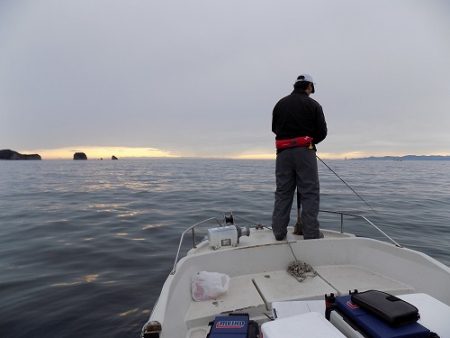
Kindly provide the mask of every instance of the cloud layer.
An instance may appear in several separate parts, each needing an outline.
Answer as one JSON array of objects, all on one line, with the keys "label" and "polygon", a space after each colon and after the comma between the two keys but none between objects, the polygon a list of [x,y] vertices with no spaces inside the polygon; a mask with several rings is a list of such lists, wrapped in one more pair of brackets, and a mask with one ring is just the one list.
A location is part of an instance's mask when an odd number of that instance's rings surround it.
[{"label": "cloud layer", "polygon": [[11,0],[0,3],[0,148],[27,149],[63,148],[84,145],[152,148],[184,156],[235,156],[273,153],[273,136],[270,130],[272,109],[277,100],[291,91],[293,81],[299,73],[308,72],[317,80],[315,99],[322,103],[329,127],[329,136],[318,149],[324,153],[339,155],[356,152],[363,154],[450,153],[450,68],[448,62],[450,58],[450,6],[444,1],[331,1],[156,1],[89,0],[64,2],[54,0],[17,2]]}]

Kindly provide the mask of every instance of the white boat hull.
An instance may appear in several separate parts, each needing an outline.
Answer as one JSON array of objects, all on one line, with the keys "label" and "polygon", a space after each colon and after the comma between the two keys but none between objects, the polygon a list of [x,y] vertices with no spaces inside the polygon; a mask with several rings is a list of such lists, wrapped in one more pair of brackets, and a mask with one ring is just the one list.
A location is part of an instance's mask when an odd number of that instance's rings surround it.
[{"label": "white boat hull", "polygon": [[[325,239],[304,241],[302,237],[288,234],[288,241],[276,242],[270,230],[266,229],[258,230],[252,229],[250,237],[242,238],[238,247],[224,248],[212,250],[205,241],[178,262],[175,273],[168,276],[158,301],[149,319],[162,325],[161,338],[186,337],[205,337],[208,329],[208,324],[218,313],[245,312],[260,322],[267,321],[274,302],[296,300],[323,300],[325,294],[333,292],[337,295],[343,295],[354,289],[363,290],[376,289],[394,294],[424,293],[437,299],[448,306],[450,302],[450,269],[429,256],[419,252],[380,241],[331,231],[324,231]],[[224,273],[231,277],[230,287],[226,295],[210,301],[194,302],[190,294],[191,277],[199,271],[212,271]],[[301,283],[287,273],[285,268],[296,258],[308,263],[317,271],[318,275]]]}]

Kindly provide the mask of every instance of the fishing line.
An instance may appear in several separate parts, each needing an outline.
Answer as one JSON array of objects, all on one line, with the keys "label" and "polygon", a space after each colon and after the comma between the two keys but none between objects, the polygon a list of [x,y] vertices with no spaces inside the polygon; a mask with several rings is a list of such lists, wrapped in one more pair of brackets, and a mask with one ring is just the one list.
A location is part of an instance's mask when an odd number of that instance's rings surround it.
[{"label": "fishing line", "polygon": [[316,154],[317,159],[321,162],[335,175],[361,200],[374,212],[377,213],[368,202],[355,191],[348,183],[344,180],[331,168],[318,156]]}]

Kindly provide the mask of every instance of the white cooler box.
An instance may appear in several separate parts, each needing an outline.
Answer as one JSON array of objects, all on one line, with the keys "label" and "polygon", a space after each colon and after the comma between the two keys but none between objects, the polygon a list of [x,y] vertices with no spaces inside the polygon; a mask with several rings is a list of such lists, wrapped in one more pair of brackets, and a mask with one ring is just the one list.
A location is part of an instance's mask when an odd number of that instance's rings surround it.
[{"label": "white cooler box", "polygon": [[262,324],[261,329],[264,338],[347,338],[327,320],[325,319],[323,315],[316,312],[307,313],[279,319]]}]

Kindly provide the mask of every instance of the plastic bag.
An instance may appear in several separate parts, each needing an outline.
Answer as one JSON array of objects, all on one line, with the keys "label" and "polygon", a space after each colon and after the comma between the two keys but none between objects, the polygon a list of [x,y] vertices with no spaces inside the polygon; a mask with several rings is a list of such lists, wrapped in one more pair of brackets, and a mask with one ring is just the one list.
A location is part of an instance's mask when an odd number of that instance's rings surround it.
[{"label": "plastic bag", "polygon": [[196,301],[202,301],[207,300],[214,299],[226,293],[229,286],[230,278],[228,275],[216,272],[200,271],[192,277],[192,298]]}]

